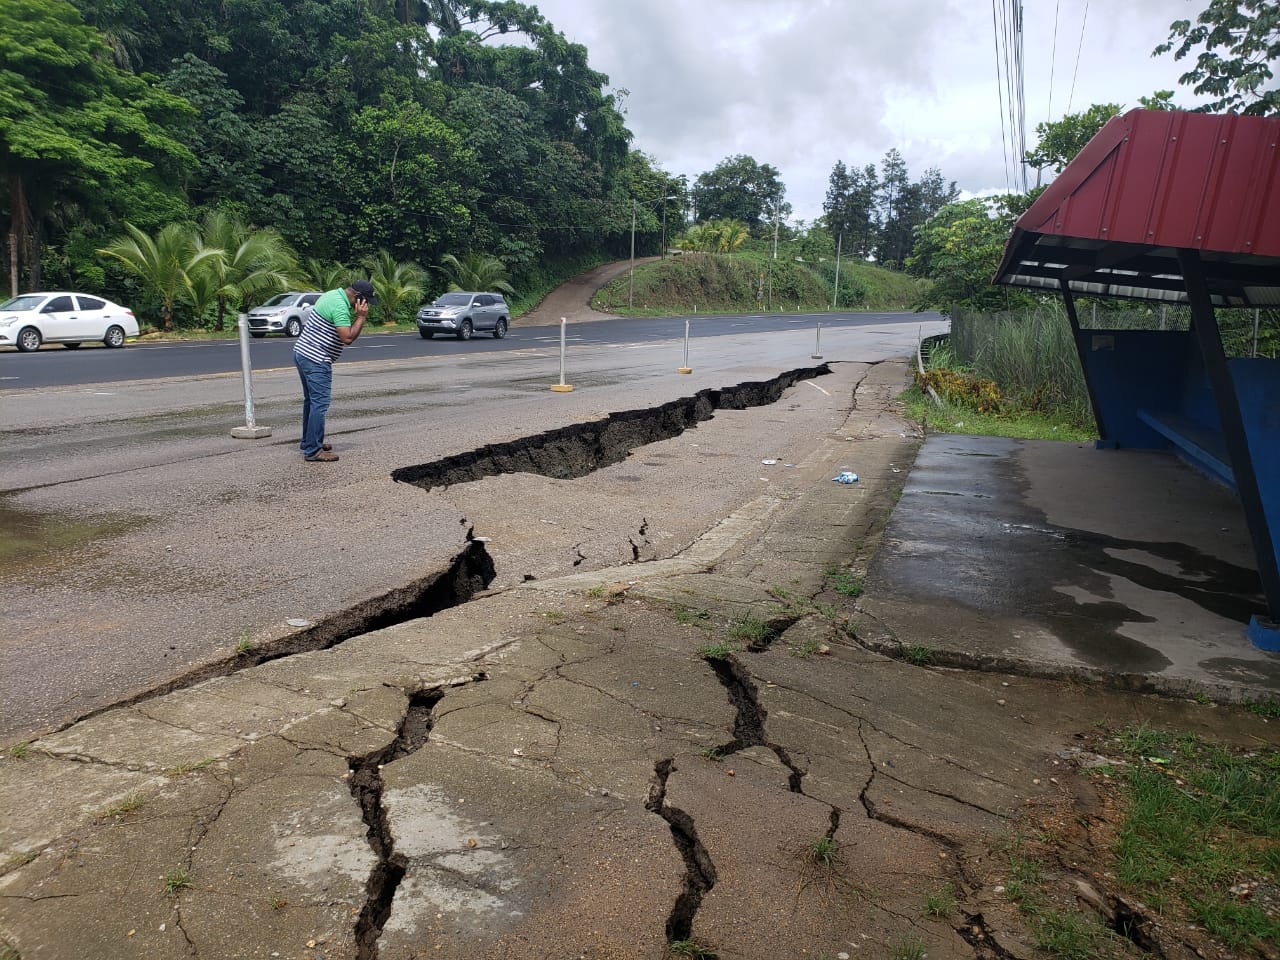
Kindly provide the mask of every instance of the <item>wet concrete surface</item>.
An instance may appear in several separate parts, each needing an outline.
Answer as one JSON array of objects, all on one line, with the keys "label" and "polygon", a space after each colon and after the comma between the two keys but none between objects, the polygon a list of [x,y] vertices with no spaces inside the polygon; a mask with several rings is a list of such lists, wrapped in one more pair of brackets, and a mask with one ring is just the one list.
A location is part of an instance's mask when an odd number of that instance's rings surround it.
[{"label": "wet concrete surface", "polygon": [[[1130,451],[1100,451],[1086,445],[935,434],[923,445],[872,570],[865,612],[883,623],[886,638],[899,632],[932,649],[942,662],[1017,661],[1020,657],[1124,684],[1178,693],[1203,682],[1219,693],[1235,687],[1237,697],[1266,697],[1280,691],[1280,658],[1252,647],[1244,632],[1251,615],[1266,612],[1241,510],[1230,493],[1167,455]],[[955,633],[920,637],[910,628],[919,610],[946,604],[956,616]]]}]

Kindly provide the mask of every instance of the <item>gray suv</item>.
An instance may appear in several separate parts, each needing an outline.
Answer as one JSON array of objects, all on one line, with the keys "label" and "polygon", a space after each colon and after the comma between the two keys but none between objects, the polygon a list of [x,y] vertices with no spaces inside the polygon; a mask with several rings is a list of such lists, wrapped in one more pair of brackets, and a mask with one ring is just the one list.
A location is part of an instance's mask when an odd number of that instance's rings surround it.
[{"label": "gray suv", "polygon": [[488,331],[497,339],[505,337],[509,324],[509,308],[502,294],[490,292],[451,292],[442,295],[433,302],[420,308],[416,316],[416,322],[422,339],[430,339],[437,333],[453,335],[460,340],[468,340],[473,332]]},{"label": "gray suv", "polygon": [[322,294],[318,291],[302,292],[292,292],[279,293],[263,304],[252,309],[247,316],[249,331],[254,338],[261,338],[270,333],[283,333],[296,338],[300,333],[304,322],[303,315],[306,307],[314,304]]}]

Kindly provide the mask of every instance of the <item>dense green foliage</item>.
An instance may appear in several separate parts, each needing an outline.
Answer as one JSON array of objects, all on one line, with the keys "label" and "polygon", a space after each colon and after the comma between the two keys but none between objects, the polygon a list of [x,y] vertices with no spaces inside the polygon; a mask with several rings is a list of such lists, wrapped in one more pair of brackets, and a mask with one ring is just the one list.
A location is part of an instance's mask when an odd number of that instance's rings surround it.
[{"label": "dense green foliage", "polygon": [[1268,83],[1275,80],[1273,66],[1280,58],[1280,6],[1272,0],[1210,0],[1208,6],[1193,21],[1185,19],[1172,22],[1168,40],[1155,48],[1154,54],[1173,52],[1176,60],[1180,60],[1202,47],[1192,66],[1178,79],[1181,84],[1190,85],[1195,93],[1213,98],[1200,109],[1207,112],[1239,112],[1247,114],[1268,115],[1280,113],[1280,86]]}]

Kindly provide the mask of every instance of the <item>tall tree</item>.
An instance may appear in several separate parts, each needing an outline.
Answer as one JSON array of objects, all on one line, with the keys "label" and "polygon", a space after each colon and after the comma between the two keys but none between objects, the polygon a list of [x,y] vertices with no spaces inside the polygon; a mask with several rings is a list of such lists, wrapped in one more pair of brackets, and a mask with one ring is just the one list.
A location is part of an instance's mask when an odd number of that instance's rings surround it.
[{"label": "tall tree", "polygon": [[176,303],[180,300],[192,300],[190,272],[200,269],[207,260],[224,256],[222,249],[205,247],[197,249],[196,236],[190,224],[178,222],[171,223],[160,229],[154,238],[130,223],[125,222],[126,235],[118,238],[98,251],[101,255],[119,262],[126,270],[140,278],[148,289],[161,301],[163,313],[163,330],[170,331],[174,328],[173,316]]},{"label": "tall tree", "polygon": [[1238,112],[1255,115],[1280,114],[1280,87],[1274,83],[1273,65],[1280,61],[1280,6],[1273,0],[1211,0],[1194,22],[1185,19],[1172,22],[1168,40],[1155,48],[1153,56],[1173,52],[1175,60],[1181,60],[1200,48],[1193,67],[1178,79],[1181,84],[1190,85],[1196,94],[1213,98],[1198,110],[1205,112]]},{"label": "tall tree", "polygon": [[239,305],[252,298],[286,289],[297,273],[296,254],[273,228],[250,229],[237,217],[216,209],[206,213],[195,241],[195,250],[219,250],[221,255],[202,259],[189,271],[193,287],[211,287],[217,309],[215,329],[223,330],[228,302]]},{"label": "tall tree", "polygon": [[777,215],[785,216],[790,208],[782,202],[786,191],[775,168],[767,164],[758,164],[751,156],[737,155],[721,161],[713,170],[699,175],[691,191],[698,220],[723,219],[740,220],[754,230]]},{"label": "tall tree", "polygon": [[901,270],[903,261],[910,252],[912,231],[919,202],[919,190],[911,183],[906,162],[896,148],[891,148],[881,162],[879,205],[882,225],[876,251],[877,259],[882,265]]},{"label": "tall tree", "polygon": [[67,0],[6,0],[0,6],[0,154],[0,172],[9,187],[10,287],[17,290],[21,260],[31,284],[39,286],[41,243],[46,219],[54,209],[74,209],[86,216],[131,217],[146,225],[184,215],[185,203],[177,184],[181,170],[195,158],[168,130],[190,115],[185,102],[157,88],[150,78],[126,74],[112,64],[107,46]]}]

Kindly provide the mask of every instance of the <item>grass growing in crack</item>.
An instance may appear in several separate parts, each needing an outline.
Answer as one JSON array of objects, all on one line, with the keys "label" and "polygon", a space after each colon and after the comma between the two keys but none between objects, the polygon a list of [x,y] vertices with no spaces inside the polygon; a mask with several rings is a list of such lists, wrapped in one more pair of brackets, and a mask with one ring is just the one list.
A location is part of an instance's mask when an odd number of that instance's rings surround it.
[{"label": "grass growing in crack", "polygon": [[890,956],[894,960],[923,960],[926,956],[925,944],[917,938],[905,938],[898,941],[892,946]]},{"label": "grass growing in crack", "polygon": [[1167,732],[1141,727],[1124,731],[1115,742],[1130,764],[1117,775],[1125,801],[1125,817],[1119,828],[1115,850],[1117,879],[1158,910],[1180,909],[1212,935],[1234,948],[1256,941],[1280,941],[1280,919],[1267,913],[1262,904],[1231,894],[1230,886],[1255,882],[1276,883],[1280,876],[1280,750],[1237,751],[1207,742],[1191,734]]},{"label": "grass growing in crack", "polygon": [[704,609],[695,610],[683,604],[676,604],[673,608],[673,614],[677,622],[682,625],[699,627],[705,629],[709,626],[711,619],[711,613]]},{"label": "grass growing in crack", "polygon": [[833,837],[825,835],[811,842],[808,849],[809,857],[815,863],[827,867],[833,867],[839,861],[839,844]]},{"label": "grass growing in crack", "polygon": [[589,598],[596,599],[603,598],[606,594],[606,587],[602,584],[590,588],[584,592],[584,595]]},{"label": "grass growing in crack", "polygon": [[169,872],[164,879],[166,892],[171,895],[175,895],[183,889],[190,887],[193,881],[193,878],[190,872],[182,868],[178,868]]},{"label": "grass growing in crack", "polygon": [[1246,710],[1261,717],[1269,719],[1280,719],[1280,700],[1272,699],[1260,701],[1249,701],[1243,704]]},{"label": "grass growing in crack", "polygon": [[718,960],[719,954],[710,948],[703,946],[692,940],[671,941],[668,945],[668,949],[673,955],[697,958],[701,960]]},{"label": "grass growing in crack", "polygon": [[907,662],[917,666],[925,666],[932,662],[933,656],[933,652],[931,648],[921,645],[908,645],[901,648],[901,658]]},{"label": "grass growing in crack", "polygon": [[557,624],[565,622],[569,617],[564,611],[556,609],[549,609],[536,611],[543,619],[550,623]]},{"label": "grass growing in crack", "polygon": [[851,598],[858,598],[863,593],[863,578],[854,575],[852,571],[841,567],[829,567],[825,571],[830,588],[835,591]]},{"label": "grass growing in crack", "polygon": [[98,818],[104,820],[118,818],[141,808],[146,802],[145,798],[139,793],[131,792],[119,801],[103,809]]},{"label": "grass growing in crack", "polygon": [[805,640],[797,646],[793,646],[790,651],[791,655],[804,659],[808,659],[817,653],[821,652],[826,645],[819,639],[811,637]]},{"label": "grass growing in crack", "polygon": [[773,634],[767,623],[751,615],[747,615],[731,621],[727,629],[727,633],[730,638],[754,646],[764,645],[773,639]]},{"label": "grass growing in crack", "polygon": [[279,911],[288,906],[288,901],[282,898],[274,897],[270,901],[270,906],[273,911]]},{"label": "grass growing in crack", "polygon": [[21,960],[21,957],[16,948],[6,943],[0,943],[0,960]]},{"label": "grass growing in crack", "polygon": [[0,867],[0,876],[12,870],[29,864],[37,859],[41,853],[37,850],[28,850],[26,851],[20,851],[10,855]]},{"label": "grass growing in crack", "polygon": [[724,759],[725,754],[722,748],[717,746],[713,746],[702,749],[699,754],[706,759],[715,762],[720,762]]},{"label": "grass growing in crack", "polygon": [[29,741],[11,745],[6,752],[8,757],[11,759],[19,760],[28,758],[31,754],[31,749],[32,743]]},{"label": "grass growing in crack", "polygon": [[955,890],[951,885],[947,885],[944,889],[936,893],[929,894],[926,899],[926,910],[932,917],[947,918],[955,912],[956,904]]},{"label": "grass growing in crack", "polygon": [[209,766],[217,762],[215,758],[205,758],[203,760],[181,764],[168,768],[163,771],[166,777],[174,778],[181,777]]},{"label": "grass growing in crack", "polygon": [[717,643],[709,644],[702,646],[699,650],[699,654],[703,659],[712,660],[721,660],[726,659],[732,654],[740,649],[737,645],[722,641]]},{"label": "grass growing in crack", "polygon": [[255,651],[257,645],[246,634],[238,639],[236,647],[236,655],[241,657],[249,655]]}]

